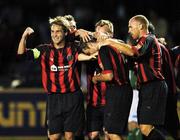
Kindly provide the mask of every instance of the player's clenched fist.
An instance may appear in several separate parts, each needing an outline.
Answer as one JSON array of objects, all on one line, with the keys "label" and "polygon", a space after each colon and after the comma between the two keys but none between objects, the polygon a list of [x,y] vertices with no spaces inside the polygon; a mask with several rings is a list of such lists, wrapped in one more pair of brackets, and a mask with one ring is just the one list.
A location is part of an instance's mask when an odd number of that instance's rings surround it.
[{"label": "player's clenched fist", "polygon": [[25,37],[33,33],[34,33],[34,31],[31,27],[27,27],[24,32],[23,35],[23,37]]}]

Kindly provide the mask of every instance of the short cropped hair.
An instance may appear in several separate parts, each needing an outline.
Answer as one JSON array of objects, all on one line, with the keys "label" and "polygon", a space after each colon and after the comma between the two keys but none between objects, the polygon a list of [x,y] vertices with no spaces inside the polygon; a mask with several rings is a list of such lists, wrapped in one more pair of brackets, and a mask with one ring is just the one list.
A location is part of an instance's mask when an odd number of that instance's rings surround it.
[{"label": "short cropped hair", "polygon": [[149,25],[149,22],[147,18],[143,15],[137,15],[133,17],[129,20],[135,20],[141,23],[144,28],[147,29],[148,29]]},{"label": "short cropped hair", "polygon": [[150,22],[148,28],[148,29],[151,34],[155,34],[155,29],[154,25]]}]

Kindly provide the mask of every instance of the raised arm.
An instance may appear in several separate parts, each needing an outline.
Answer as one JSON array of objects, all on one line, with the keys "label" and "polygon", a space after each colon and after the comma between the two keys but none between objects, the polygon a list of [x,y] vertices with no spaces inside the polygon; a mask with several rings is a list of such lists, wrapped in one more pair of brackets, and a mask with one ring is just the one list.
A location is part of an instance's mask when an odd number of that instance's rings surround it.
[{"label": "raised arm", "polygon": [[24,32],[19,43],[17,54],[24,54],[24,53],[26,49],[26,40],[28,36],[34,32],[34,30],[32,28],[28,27],[27,27]]},{"label": "raised arm", "polygon": [[105,42],[104,46],[105,45],[109,45],[115,48],[121,52],[122,53],[129,56],[133,56],[135,53],[132,47],[129,45],[125,43],[121,42],[116,39],[108,38],[110,39],[106,39]]}]

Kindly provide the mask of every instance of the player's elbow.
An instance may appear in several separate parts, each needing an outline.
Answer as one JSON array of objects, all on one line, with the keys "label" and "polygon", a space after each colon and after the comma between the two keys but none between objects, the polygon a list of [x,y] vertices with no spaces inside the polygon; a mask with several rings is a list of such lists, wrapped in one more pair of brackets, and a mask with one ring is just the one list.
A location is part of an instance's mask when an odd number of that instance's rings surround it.
[{"label": "player's elbow", "polygon": [[131,51],[129,52],[128,53],[129,56],[134,56],[136,54],[132,51]]},{"label": "player's elbow", "polygon": [[113,73],[110,73],[106,74],[106,81],[111,81],[113,78]]},{"label": "player's elbow", "polygon": [[25,53],[23,52],[19,52],[18,50],[17,55],[21,55]]}]

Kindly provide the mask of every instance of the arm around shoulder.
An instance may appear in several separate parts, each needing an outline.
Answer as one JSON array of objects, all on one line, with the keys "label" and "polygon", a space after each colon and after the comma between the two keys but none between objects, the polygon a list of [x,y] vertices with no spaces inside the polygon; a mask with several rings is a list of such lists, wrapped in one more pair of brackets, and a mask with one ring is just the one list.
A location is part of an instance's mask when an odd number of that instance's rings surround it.
[{"label": "arm around shoulder", "polygon": [[81,52],[78,56],[78,61],[88,61],[93,59],[97,59],[98,52],[95,53],[90,55],[89,55],[82,53]]},{"label": "arm around shoulder", "polygon": [[134,54],[134,51],[131,46],[125,43],[121,42],[116,39],[115,39],[110,38],[106,40],[107,44],[115,48],[126,55],[131,56],[135,55]]}]

